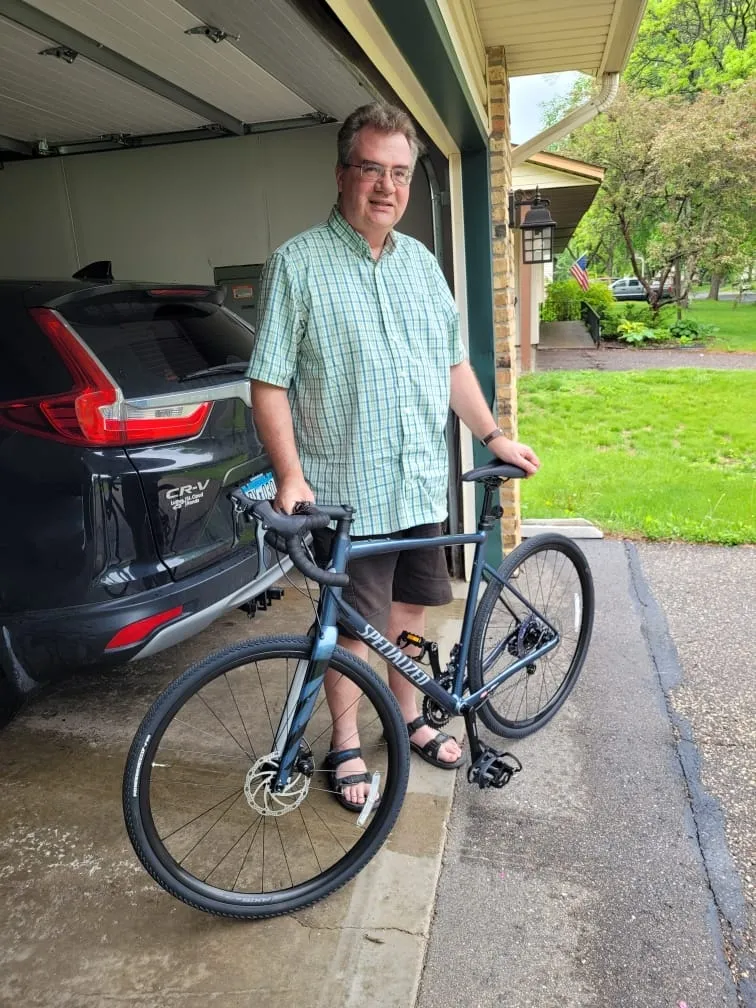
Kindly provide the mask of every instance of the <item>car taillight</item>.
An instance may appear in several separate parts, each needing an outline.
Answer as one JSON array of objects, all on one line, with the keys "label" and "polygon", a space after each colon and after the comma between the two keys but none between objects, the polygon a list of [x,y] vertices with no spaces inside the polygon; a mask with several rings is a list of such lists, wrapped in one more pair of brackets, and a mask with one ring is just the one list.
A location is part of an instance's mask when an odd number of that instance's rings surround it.
[{"label": "car taillight", "polygon": [[49,308],[34,308],[29,312],[59,353],[73,379],[73,389],[57,395],[0,403],[0,420],[7,425],[45,437],[95,447],[169,440],[194,436],[200,432],[211,409],[210,402],[148,407],[137,407],[125,402],[120,389],[59,315]]},{"label": "car taillight", "polygon": [[138,643],[146,639],[156,628],[173,620],[182,615],[183,607],[178,606],[158,614],[139,620],[127,625],[117,632],[105,647],[105,652]]}]

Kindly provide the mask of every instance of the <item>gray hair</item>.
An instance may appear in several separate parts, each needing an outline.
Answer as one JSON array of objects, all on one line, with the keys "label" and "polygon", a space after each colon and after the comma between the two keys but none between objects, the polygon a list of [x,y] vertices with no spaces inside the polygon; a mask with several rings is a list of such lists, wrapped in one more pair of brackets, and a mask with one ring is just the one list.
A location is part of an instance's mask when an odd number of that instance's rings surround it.
[{"label": "gray hair", "polygon": [[387,134],[400,133],[405,136],[410,146],[412,163],[410,167],[414,169],[417,159],[424,151],[423,146],[418,138],[414,125],[410,116],[398,107],[378,102],[374,102],[358,108],[347,117],[339,130],[337,142],[339,163],[343,165],[350,163],[353,148],[358,132],[365,127],[370,127],[381,133]]}]

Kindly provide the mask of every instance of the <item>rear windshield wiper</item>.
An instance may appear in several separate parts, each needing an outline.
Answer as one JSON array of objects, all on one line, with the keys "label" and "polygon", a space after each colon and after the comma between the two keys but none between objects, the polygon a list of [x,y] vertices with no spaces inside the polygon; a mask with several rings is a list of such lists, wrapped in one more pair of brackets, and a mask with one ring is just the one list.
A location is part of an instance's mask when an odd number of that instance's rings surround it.
[{"label": "rear windshield wiper", "polygon": [[185,382],[194,379],[221,374],[245,374],[248,367],[248,362],[236,362],[217,365],[196,371],[183,376],[177,380],[180,382]]}]

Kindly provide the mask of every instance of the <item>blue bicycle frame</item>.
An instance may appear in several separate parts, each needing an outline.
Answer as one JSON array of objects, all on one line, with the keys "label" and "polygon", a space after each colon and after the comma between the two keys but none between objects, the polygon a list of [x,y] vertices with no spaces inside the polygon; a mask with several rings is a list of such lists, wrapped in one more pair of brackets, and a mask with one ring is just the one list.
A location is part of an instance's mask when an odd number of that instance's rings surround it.
[{"label": "blue bicycle frame", "polygon": [[[357,611],[342,600],[343,588],[322,586],[316,623],[311,632],[313,639],[312,654],[306,668],[300,669],[292,688],[297,695],[293,711],[288,704],[277,735],[282,753],[276,784],[287,781],[337,642],[339,622],[398,670],[406,678],[451,716],[464,715],[470,729],[471,716],[499,686],[526,666],[534,663],[560,644],[560,632],[483,558],[488,529],[481,528],[476,532],[427,538],[350,540],[347,528],[339,524],[333,544],[330,571],[344,572],[350,559],[421,548],[476,544],[452,692],[448,692],[400,649],[366,621]],[[484,575],[502,584],[553,632],[552,638],[511,664],[479,689],[466,697],[462,696],[464,680],[480,586]],[[487,667],[493,663],[507,643],[505,639],[489,657]]]}]

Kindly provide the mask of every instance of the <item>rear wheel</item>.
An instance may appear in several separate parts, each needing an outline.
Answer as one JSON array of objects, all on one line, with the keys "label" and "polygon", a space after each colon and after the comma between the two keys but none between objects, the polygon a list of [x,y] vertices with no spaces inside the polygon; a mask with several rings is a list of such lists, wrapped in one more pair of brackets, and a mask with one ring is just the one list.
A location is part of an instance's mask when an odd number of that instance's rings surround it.
[{"label": "rear wheel", "polygon": [[570,540],[560,535],[543,535],[524,542],[504,560],[497,573],[501,581],[492,579],[482,597],[475,615],[468,666],[471,692],[478,690],[517,661],[558,635],[559,644],[542,657],[523,667],[500,685],[478,712],[484,725],[499,736],[515,738],[525,737],[546,724],[562,705],[577,681],[589,646],[594,612],[594,595],[591,574],[583,552]]},{"label": "rear wheel", "polygon": [[323,898],[353,877],[379,849],[396,820],[406,790],[409,764],[408,738],[394,696],[369,667],[338,647],[330,667],[361,690],[357,706],[359,741],[370,774],[379,774],[380,800],[363,822],[335,801],[323,763],[332,735],[333,721],[322,689],[301,743],[301,756],[283,793],[267,787],[277,768],[274,738],[309,659],[312,641],[305,637],[259,639],[227,648],[188,670],[159,697],[145,718],[131,746],[124,777],[123,806],[129,837],[145,869],[169,892],[190,905],[212,913],[243,918],[260,918],[290,912]]}]

